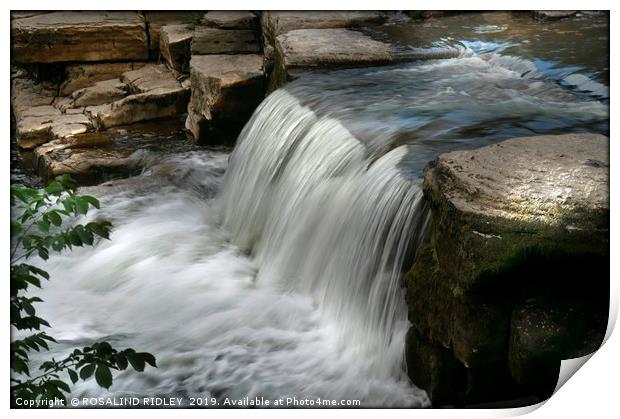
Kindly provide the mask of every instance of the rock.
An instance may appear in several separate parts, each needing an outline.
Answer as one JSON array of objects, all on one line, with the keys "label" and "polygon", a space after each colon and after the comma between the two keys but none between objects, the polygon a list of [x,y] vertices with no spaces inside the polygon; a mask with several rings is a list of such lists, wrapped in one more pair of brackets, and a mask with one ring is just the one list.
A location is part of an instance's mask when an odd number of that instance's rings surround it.
[{"label": "rock", "polygon": [[67,110],[72,108],[73,106],[73,99],[70,97],[59,96],[55,98],[54,97],[53,103],[52,103],[55,108],[59,110],[63,113],[66,113]]},{"label": "rock", "polygon": [[50,107],[56,112],[51,112],[47,115],[30,116],[26,116],[17,123],[16,133],[18,147],[25,149],[31,149],[54,139],[61,139],[70,136],[90,131],[94,128],[91,122],[84,114],[75,114],[63,115],[56,108]]},{"label": "rock", "polygon": [[56,90],[54,85],[47,83],[38,83],[33,79],[21,74],[17,77],[12,78],[11,83],[11,106],[17,122],[23,117],[23,113],[34,107],[43,106],[52,104],[56,95]]},{"label": "rock", "polygon": [[209,27],[224,29],[258,29],[258,19],[256,15],[248,11],[212,11],[205,14],[201,21],[202,25]]},{"label": "rock", "polygon": [[[541,252],[561,251],[571,254],[608,252],[609,206],[609,138],[596,134],[568,134],[564,135],[517,138],[476,150],[449,153],[439,156],[425,171],[424,189],[433,206],[438,217],[437,257],[440,265],[451,268],[455,281],[452,285],[464,291],[484,279],[485,272],[496,272],[505,268],[529,248],[536,247]],[[452,237],[461,237],[456,242]]]},{"label": "rock", "polygon": [[193,34],[193,30],[186,25],[166,25],[161,28],[160,33],[160,50],[162,58],[165,59],[169,66],[179,72],[189,72],[189,62],[191,55],[191,43]]},{"label": "rock", "polygon": [[270,91],[279,87],[299,73],[310,70],[338,67],[350,67],[380,65],[394,62],[396,57],[390,44],[374,40],[368,36],[356,31],[345,29],[302,29],[290,31],[277,37],[275,44],[275,56],[274,67],[270,83]]},{"label": "rock", "polygon": [[176,87],[166,87],[156,88],[144,93],[133,94],[111,104],[89,107],[86,108],[85,112],[91,118],[98,129],[105,129],[116,126],[131,124],[142,121],[175,116],[186,112],[189,96],[188,90],[179,85]]},{"label": "rock", "polygon": [[602,344],[606,328],[607,316],[592,306],[592,302],[576,298],[569,299],[543,298],[526,299],[515,307],[512,318],[512,332],[510,340],[509,363],[512,374],[520,383],[535,385],[548,394],[554,390],[557,382],[561,360],[585,356],[597,350]]},{"label": "rock", "polygon": [[16,62],[31,63],[45,63],[77,61],[148,60],[148,48],[144,21],[136,12],[118,12],[84,11],[78,12],[64,11],[43,14],[21,19],[11,21],[12,57]]},{"label": "rock", "polygon": [[112,80],[100,81],[89,87],[75,91],[72,95],[73,101],[73,107],[83,107],[102,104],[109,103],[122,98],[126,96],[128,92],[128,86],[118,79],[110,79]]},{"label": "rock", "polygon": [[276,36],[292,30],[303,29],[349,28],[354,27],[367,26],[382,22],[386,18],[379,12],[371,11],[270,11],[268,12],[263,12],[261,16],[261,25],[263,34],[270,44],[274,44]]},{"label": "rock", "polygon": [[134,62],[129,62],[125,63],[103,63],[87,64],[83,63],[77,64],[67,64],[66,69],[66,76],[65,80],[60,87],[60,94],[64,96],[70,96],[76,90],[88,87],[97,82],[113,79],[119,79],[123,73],[143,67],[146,63]]},{"label": "rock", "polygon": [[91,133],[60,140],[55,140],[37,148],[34,153],[37,163],[37,169],[40,175],[47,179],[64,174],[69,174],[82,184],[89,184],[104,180],[110,176],[116,176],[127,175],[137,170],[135,162],[129,158],[135,150],[125,147],[116,145],[110,138],[100,133]]},{"label": "rock", "polygon": [[231,30],[203,27],[199,27],[195,30],[191,45],[191,51],[193,55],[235,53],[253,53],[260,52],[257,33],[253,30]]},{"label": "rock", "polygon": [[163,65],[149,64],[139,69],[127,72],[121,76],[121,81],[127,84],[133,93],[145,93],[157,89],[175,90],[182,86],[177,80],[174,74]]},{"label": "rock", "polygon": [[534,17],[538,20],[545,21],[557,20],[569,17],[575,16],[577,13],[577,11],[563,10],[554,10],[556,11],[549,10],[544,11],[533,11],[532,13]]},{"label": "rock", "polygon": [[190,64],[190,72],[192,91],[188,112],[186,127],[198,141],[204,141],[210,127],[234,123],[238,126],[240,122],[245,122],[263,99],[265,90],[263,65],[263,56],[254,54],[242,55],[196,55],[192,57]]},{"label": "rock", "polygon": [[[428,243],[419,250],[412,268],[405,276],[409,317],[415,338],[407,341],[407,357],[418,370],[410,373],[412,380],[444,403],[463,405],[527,397],[543,400],[551,394],[557,380],[557,368],[561,357],[587,353],[600,342],[605,331],[609,294],[609,138],[596,134],[568,134],[513,139],[475,150],[442,154],[426,167],[423,189],[432,214]],[[418,361],[428,358],[428,346],[447,349],[463,369],[442,376],[432,364],[426,367]],[[588,287],[582,286],[587,277]],[[417,347],[418,341],[427,346]]]},{"label": "rock", "polygon": [[158,59],[160,55],[160,36],[162,27],[168,25],[194,25],[199,22],[204,13],[205,12],[191,11],[146,11],[144,14],[147,24],[149,37],[149,49],[151,59]]}]

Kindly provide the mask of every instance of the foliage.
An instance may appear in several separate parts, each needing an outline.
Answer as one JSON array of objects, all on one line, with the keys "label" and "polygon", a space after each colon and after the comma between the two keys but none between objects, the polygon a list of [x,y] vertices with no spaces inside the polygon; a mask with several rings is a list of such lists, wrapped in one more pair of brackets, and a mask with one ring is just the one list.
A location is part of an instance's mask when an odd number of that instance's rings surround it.
[{"label": "foliage", "polygon": [[71,177],[66,175],[58,177],[41,190],[12,185],[10,197],[12,212],[17,215],[11,222],[11,234],[12,244],[10,278],[10,321],[13,328],[19,331],[27,330],[33,333],[21,339],[12,340],[10,349],[12,374],[11,383],[11,397],[13,406],[17,397],[24,400],[57,399],[66,400],[65,393],[70,393],[70,386],[61,375],[65,373],[74,385],[79,379],[86,380],[93,376],[100,387],[109,388],[113,383],[112,370],[125,370],[130,366],[137,371],[143,371],[146,364],[156,367],[156,360],[152,354],[131,349],[117,350],[104,341],[74,351],[62,360],[53,359],[42,363],[39,368],[39,373],[34,376],[30,370],[29,353],[33,351],[49,350],[49,342],[57,342],[42,327],[51,327],[47,321],[37,315],[34,304],[43,301],[37,297],[25,295],[31,286],[41,288],[42,281],[51,278],[47,272],[24,261],[37,254],[43,260],[48,260],[50,250],[57,252],[87,245],[93,245],[98,238],[109,239],[111,225],[108,221],[92,222],[84,224],[75,223],[65,228],[66,222],[86,214],[91,207],[99,208],[99,201],[91,196],[81,196],[76,194],[77,184]]}]

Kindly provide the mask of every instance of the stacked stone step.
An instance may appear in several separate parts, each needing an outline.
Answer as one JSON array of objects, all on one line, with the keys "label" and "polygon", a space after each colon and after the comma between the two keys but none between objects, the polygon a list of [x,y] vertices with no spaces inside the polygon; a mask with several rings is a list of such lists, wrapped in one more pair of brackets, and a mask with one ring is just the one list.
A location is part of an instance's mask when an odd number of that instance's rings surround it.
[{"label": "stacked stone step", "polygon": [[[111,127],[165,117],[171,117],[185,113],[189,97],[188,81],[180,74],[152,61],[159,58],[159,34],[165,23],[186,24],[197,21],[203,13],[191,12],[89,12],[47,12],[13,13],[11,23],[12,47],[12,61],[15,67],[11,77],[11,103],[16,122],[16,138],[20,148],[33,149],[42,175],[53,176],[64,173],[71,173],[77,176],[96,167],[103,173],[106,165],[115,170],[127,162],[128,149],[116,145],[108,136],[98,133]],[[45,76],[51,68],[61,72],[62,80],[46,81],[44,77],[33,76],[39,67],[39,75]],[[82,155],[80,163],[71,155]]]},{"label": "stacked stone step", "polygon": [[243,11],[226,12],[214,11],[205,14],[198,25],[169,25],[162,27],[160,41],[161,55],[170,67],[180,72],[190,72],[191,98],[187,109],[188,113],[186,127],[198,142],[211,142],[234,137],[264,97],[265,89],[265,73],[261,51],[258,18],[254,13]]}]

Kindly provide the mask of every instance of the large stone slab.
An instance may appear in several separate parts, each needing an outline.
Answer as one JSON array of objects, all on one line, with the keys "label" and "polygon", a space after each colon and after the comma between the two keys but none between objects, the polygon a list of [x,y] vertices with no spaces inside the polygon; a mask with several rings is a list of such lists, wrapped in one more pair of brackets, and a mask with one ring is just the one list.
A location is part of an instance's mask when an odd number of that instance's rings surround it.
[{"label": "large stone slab", "polygon": [[163,87],[154,89],[144,93],[133,94],[111,104],[89,107],[86,108],[86,112],[99,130],[116,126],[132,124],[137,122],[161,118],[166,118],[182,114],[186,112],[188,102],[190,93],[189,90],[179,85],[178,87],[167,88]]},{"label": "large stone slab", "polygon": [[106,135],[99,133],[91,133],[60,140],[55,140],[35,149],[34,153],[39,174],[45,178],[52,178],[59,175],[69,174],[82,184],[89,184],[99,182],[110,177],[130,175],[137,167],[137,163],[129,158],[135,150],[128,147],[118,145]]},{"label": "large stone slab", "polygon": [[14,19],[11,23],[12,47],[12,57],[16,62],[31,63],[46,63],[76,61],[113,61],[144,60],[148,58],[148,48],[145,24],[141,16],[134,12],[83,11],[79,12],[64,11],[43,14],[21,19]]},{"label": "large stone slab", "polygon": [[204,141],[208,135],[210,127],[234,123],[238,126],[247,120],[254,110],[263,99],[265,90],[263,63],[263,56],[255,54],[246,54],[242,55],[213,55],[193,56],[190,63],[190,72],[192,91],[188,112],[186,127],[198,141]]},{"label": "large stone slab", "polygon": [[169,67],[180,72],[189,72],[189,61],[191,57],[191,43],[193,35],[193,29],[187,25],[179,24],[181,25],[167,25],[162,27],[160,31],[160,52],[163,59],[167,62]]},{"label": "large stone slab", "polygon": [[65,79],[60,87],[60,94],[63,96],[70,96],[74,91],[91,86],[96,82],[113,79],[119,79],[123,73],[141,68],[147,63],[141,62],[120,62],[116,63],[88,63],[66,64],[66,74]]},{"label": "large stone slab", "polygon": [[157,89],[164,89],[171,90],[178,89],[181,85],[172,72],[163,65],[149,64],[142,68],[124,73],[121,77],[121,81],[127,84],[133,93],[145,93]]},{"label": "large stone slab", "polygon": [[205,26],[223,29],[258,29],[258,18],[254,13],[247,11],[212,11],[205,14],[200,23]]},{"label": "large stone slab", "polygon": [[150,55],[152,59],[157,59],[160,55],[160,43],[161,27],[168,25],[193,25],[198,23],[204,14],[204,12],[196,11],[145,11],[144,14],[148,27]]},{"label": "large stone slab", "polygon": [[269,43],[273,44],[277,36],[281,34],[292,30],[303,29],[347,28],[372,25],[384,21],[384,16],[380,12],[372,11],[268,11],[261,14],[261,25],[263,34],[267,39]]},{"label": "large stone slab", "polygon": [[89,118],[82,114],[62,114],[56,109],[52,107],[45,107],[54,109],[54,111],[49,110],[45,115],[40,112],[34,115],[27,115],[18,121],[16,129],[17,142],[18,146],[24,149],[30,149],[55,139],[60,139],[92,131],[94,127]]},{"label": "large stone slab", "polygon": [[83,107],[110,103],[123,98],[128,94],[128,85],[117,79],[113,79],[97,82],[89,87],[77,90],[72,94],[73,102],[71,107]]},{"label": "large stone slab", "polygon": [[197,27],[195,31],[191,44],[191,51],[193,55],[237,53],[253,53],[260,52],[257,31],[249,29],[232,30],[204,27]]}]

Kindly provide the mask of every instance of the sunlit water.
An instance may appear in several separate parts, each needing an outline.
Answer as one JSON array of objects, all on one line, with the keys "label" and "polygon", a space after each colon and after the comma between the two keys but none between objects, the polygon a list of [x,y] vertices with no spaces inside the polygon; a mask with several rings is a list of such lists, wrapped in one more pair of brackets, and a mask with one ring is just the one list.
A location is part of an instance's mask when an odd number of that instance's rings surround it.
[{"label": "sunlit water", "polygon": [[[99,389],[93,381],[75,386],[73,395],[210,396],[220,399],[241,397],[359,399],[366,406],[429,406],[427,396],[409,382],[403,360],[404,338],[408,325],[401,278],[424,235],[427,217],[420,187],[423,166],[440,152],[483,145],[513,136],[582,131],[608,132],[609,110],[604,71],[590,60],[578,70],[557,64],[552,72],[532,58],[536,51],[512,45],[509,50],[490,46],[514,41],[510,31],[514,21],[504,16],[495,22],[485,14],[467,28],[467,36],[442,48],[460,48],[459,58],[419,62],[399,66],[339,71],[303,77],[269,96],[246,125],[232,154],[219,150],[154,155],[150,167],[140,176],[84,190],[101,197],[103,209],[90,216],[111,220],[115,227],[110,241],[52,258],[42,266],[51,273],[53,284],[38,293],[46,301],[38,308],[62,343],[53,349],[57,357],[69,348],[101,339],[155,353],[160,367],[143,373],[121,372],[109,392]],[[574,85],[566,82],[566,73],[583,81]],[[563,45],[567,37],[555,34],[556,43]]]}]

